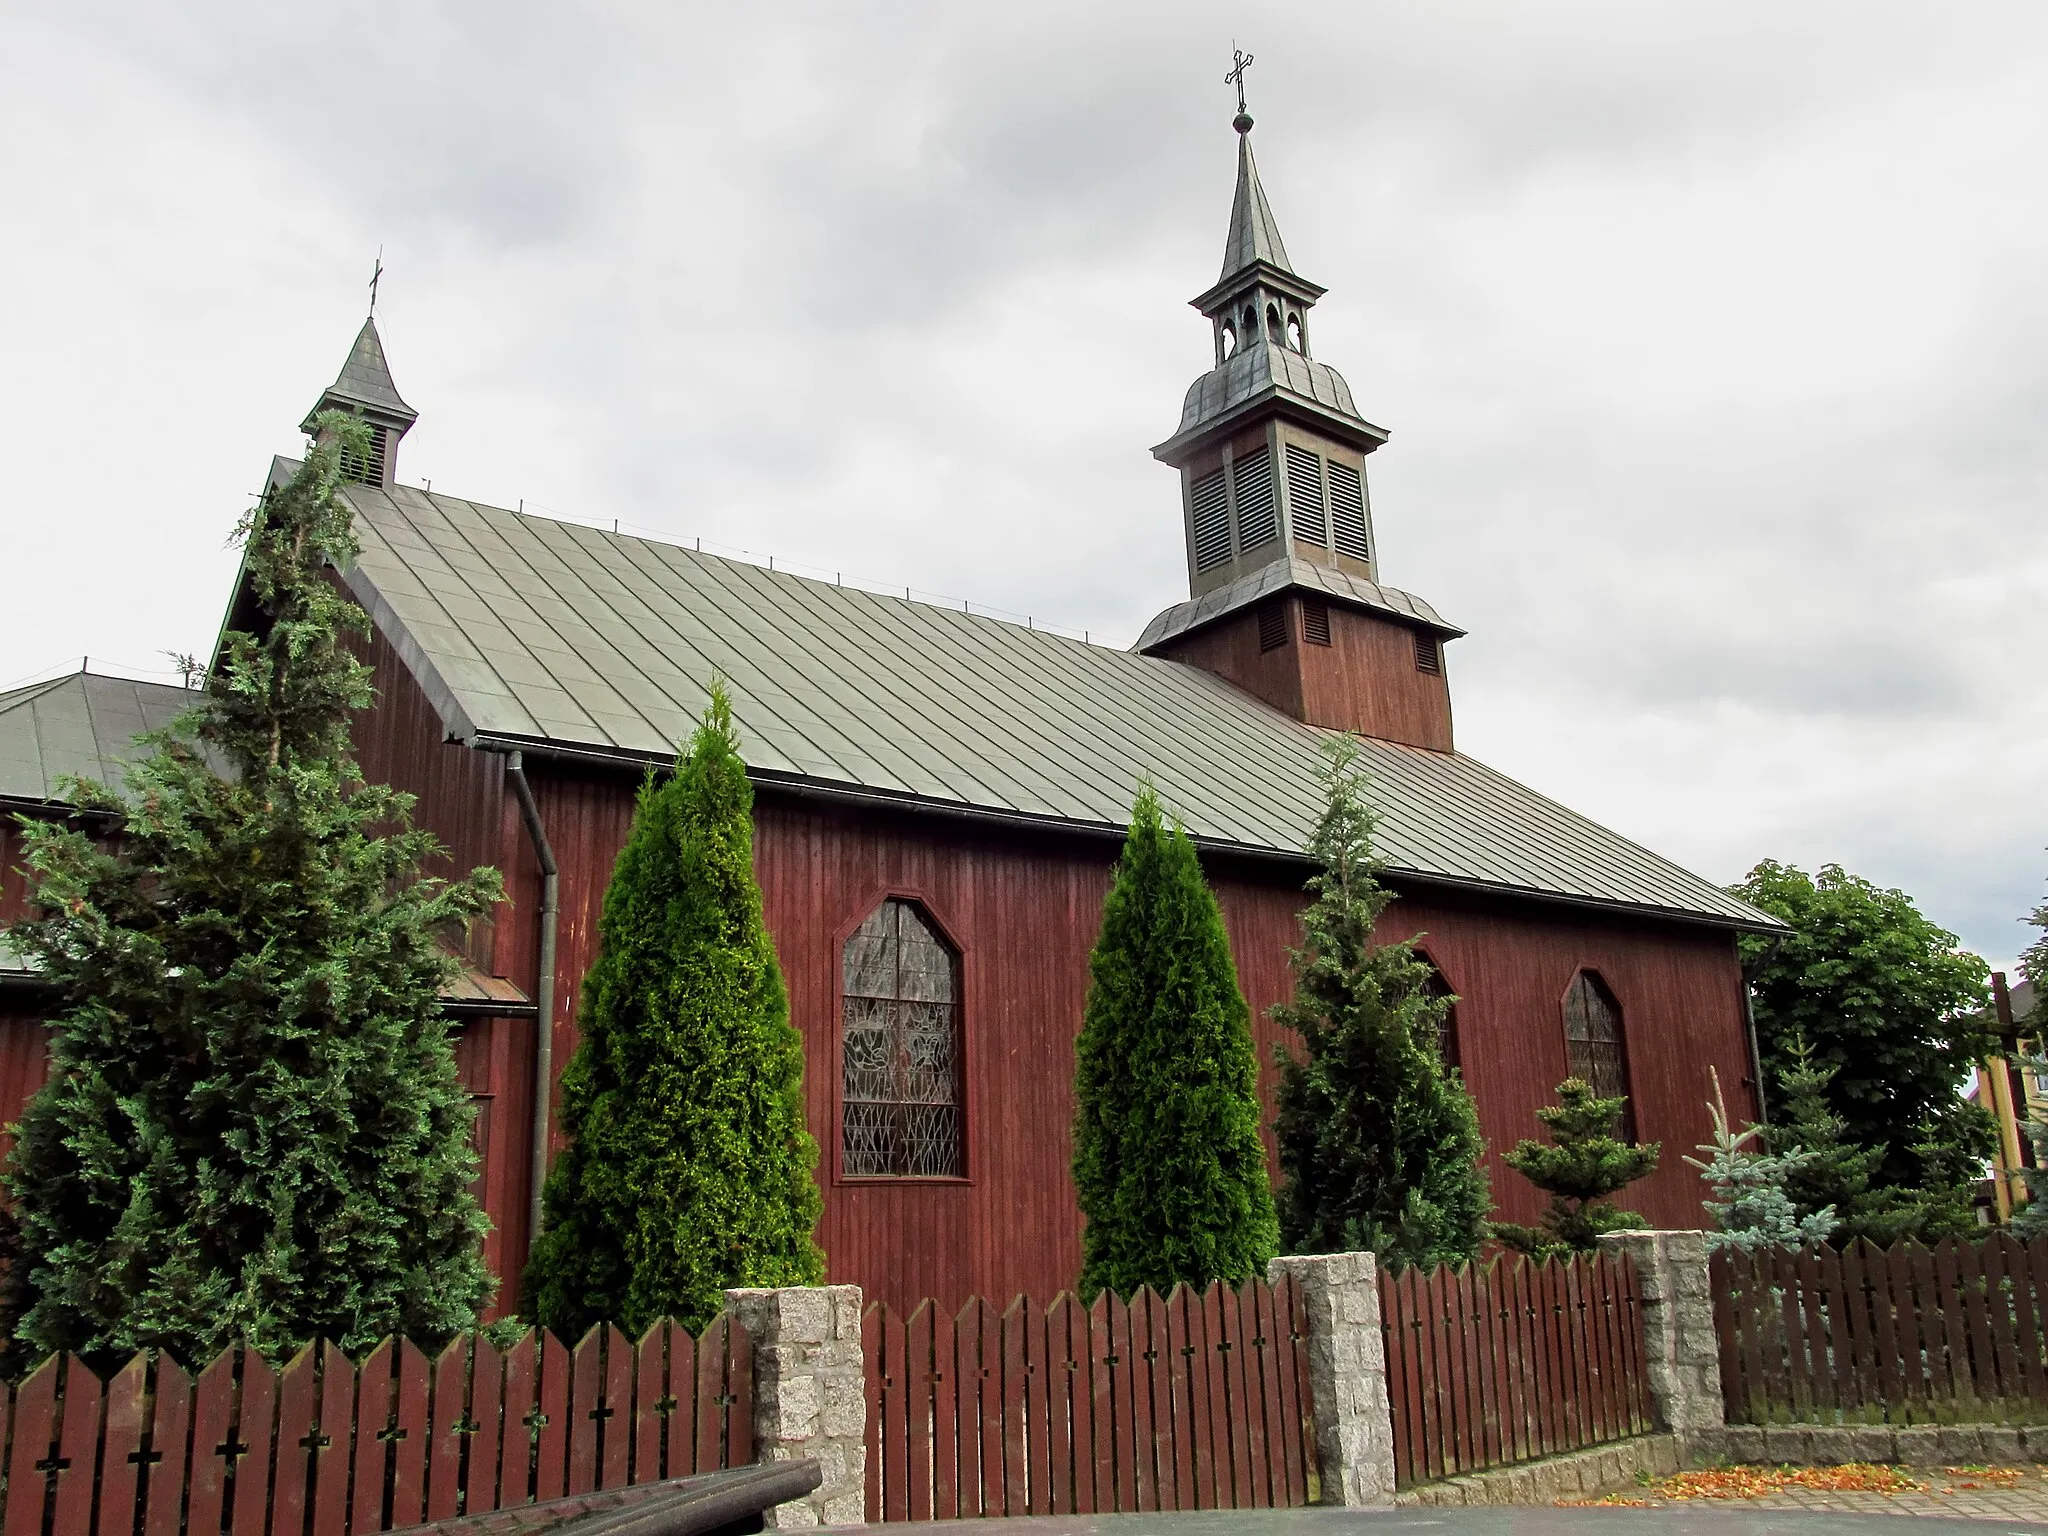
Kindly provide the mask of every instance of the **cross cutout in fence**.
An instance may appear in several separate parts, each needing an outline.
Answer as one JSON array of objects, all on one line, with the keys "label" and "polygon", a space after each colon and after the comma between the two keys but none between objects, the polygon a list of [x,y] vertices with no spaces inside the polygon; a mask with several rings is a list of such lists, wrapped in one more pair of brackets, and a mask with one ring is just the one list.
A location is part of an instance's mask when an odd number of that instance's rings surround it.
[{"label": "cross cutout in fence", "polygon": [[232,1467],[238,1459],[249,1452],[253,1447],[238,1440],[234,1435],[230,1435],[224,1442],[214,1448],[213,1454],[223,1459]]}]

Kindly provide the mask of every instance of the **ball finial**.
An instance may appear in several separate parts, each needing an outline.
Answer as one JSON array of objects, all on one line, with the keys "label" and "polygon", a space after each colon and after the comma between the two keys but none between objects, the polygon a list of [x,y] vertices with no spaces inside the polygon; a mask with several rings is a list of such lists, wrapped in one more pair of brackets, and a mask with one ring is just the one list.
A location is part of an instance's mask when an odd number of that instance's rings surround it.
[{"label": "ball finial", "polygon": [[1232,127],[1241,135],[1248,134],[1254,124],[1254,120],[1247,112],[1241,111],[1232,119]]}]

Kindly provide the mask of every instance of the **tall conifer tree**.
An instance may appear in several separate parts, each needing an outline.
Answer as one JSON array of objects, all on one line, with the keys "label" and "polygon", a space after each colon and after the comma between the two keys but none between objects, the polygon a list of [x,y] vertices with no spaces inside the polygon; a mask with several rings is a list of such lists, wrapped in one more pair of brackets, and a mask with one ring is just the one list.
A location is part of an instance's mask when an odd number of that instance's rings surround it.
[{"label": "tall conifer tree", "polygon": [[1373,927],[1395,896],[1375,878],[1371,850],[1374,820],[1356,764],[1357,744],[1349,737],[1333,740],[1323,776],[1328,805],[1310,849],[1323,868],[1308,884],[1314,899],[1301,917],[1306,948],[1294,953],[1295,1001],[1273,1009],[1273,1018],[1301,1035],[1306,1055],[1298,1061],[1282,1046],[1276,1130],[1284,1185],[1278,1200],[1282,1236],[1290,1252],[1373,1251],[1392,1266],[1462,1263],[1484,1242],[1491,1205],[1476,1110],[1456,1070],[1445,1066],[1438,1047],[1439,1029],[1453,999],[1431,996],[1432,969],[1408,943],[1375,944]]},{"label": "tall conifer tree", "polygon": [[1146,785],[1138,795],[1091,959],[1091,985],[1077,1051],[1074,1175],[1084,1221],[1081,1291],[1090,1298],[1105,1288],[1126,1296],[1142,1285],[1239,1281],[1262,1274],[1276,1247],[1277,1227],[1259,1123],[1256,1053],[1220,910],[1203,877],[1196,850],[1183,829],[1166,825],[1155,791]]},{"label": "tall conifer tree", "polygon": [[789,1021],[787,997],[752,869],[752,791],[736,745],[727,694],[714,684],[709,708],[671,777],[642,785],[632,832],[616,863],[600,919],[601,953],[586,978],[578,1021],[582,1039],[562,1078],[562,1126],[570,1141],[545,1184],[546,1224],[526,1274],[527,1310],[538,1322],[574,1337],[595,1321],[616,1321],[634,1334],[666,1315],[700,1328],[723,1308],[726,1287],[814,1285],[823,1278],[824,1258],[811,1237],[822,1206],[813,1178],[818,1149],[805,1124],[802,1039]]},{"label": "tall conifer tree", "polygon": [[437,997],[450,965],[436,935],[486,910],[502,893],[492,870],[450,884],[419,873],[442,849],[410,820],[413,797],[363,783],[350,755],[350,714],[372,703],[372,674],[344,646],[369,625],[328,576],[355,556],[349,510],[336,491],[344,452],[366,453],[367,435],[349,418],[329,413],[302,468],[243,521],[244,576],[263,622],[255,633],[232,632],[193,712],[148,740],[152,753],[129,771],[126,793],[76,783],[78,808],[119,832],[105,843],[74,826],[29,823],[25,840],[40,916],[12,933],[56,990],[52,1079],[28,1108],[7,1178],[21,1219],[18,1336],[25,1348],[111,1355],[157,1345],[197,1363],[239,1336],[274,1354],[319,1335],[353,1348],[395,1331],[429,1343],[471,1325],[491,1286],[479,1252],[485,1221],[471,1197],[470,1111]]}]

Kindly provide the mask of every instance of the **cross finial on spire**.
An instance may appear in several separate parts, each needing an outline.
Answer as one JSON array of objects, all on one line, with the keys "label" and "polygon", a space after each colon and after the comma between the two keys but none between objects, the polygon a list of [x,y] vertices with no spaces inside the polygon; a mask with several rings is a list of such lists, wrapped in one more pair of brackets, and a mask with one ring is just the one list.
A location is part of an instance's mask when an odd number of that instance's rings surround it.
[{"label": "cross finial on spire", "polygon": [[1233,69],[1224,76],[1224,83],[1235,85],[1237,92],[1237,113],[1232,125],[1241,135],[1247,133],[1254,124],[1246,108],[1244,75],[1246,70],[1254,61],[1254,55],[1240,51],[1233,42]]},{"label": "cross finial on spire", "polygon": [[382,270],[380,245],[375,261],[372,277],[368,285],[369,291],[369,318],[374,319],[374,312]]}]

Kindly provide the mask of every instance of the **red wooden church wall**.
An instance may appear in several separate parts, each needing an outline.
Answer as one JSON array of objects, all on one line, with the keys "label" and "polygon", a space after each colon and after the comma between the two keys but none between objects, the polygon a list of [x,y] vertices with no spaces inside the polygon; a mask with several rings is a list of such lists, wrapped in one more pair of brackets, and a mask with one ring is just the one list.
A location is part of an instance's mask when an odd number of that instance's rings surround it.
[{"label": "red wooden church wall", "polygon": [[[826,1204],[819,1232],[835,1280],[859,1282],[874,1297],[905,1308],[927,1292],[954,1306],[970,1294],[1048,1296],[1072,1283],[1079,1264],[1079,1222],[1069,1179],[1072,1047],[1086,998],[1087,966],[1115,853],[1114,843],[856,809],[764,793],[757,806],[757,870],[797,1024],[807,1039],[807,1090]],[[1566,1074],[1561,999],[1579,967],[1596,968],[1624,1006],[1638,1119],[1645,1137],[1666,1140],[1665,1166],[1634,1190],[1633,1204],[1659,1225],[1699,1225],[1698,1178],[1677,1157],[1704,1136],[1708,1064],[1717,1066],[1737,1114],[1749,1112],[1739,969],[1725,932],[1584,914],[1547,905],[1413,896],[1396,904],[1382,924],[1387,939],[1428,933],[1425,945],[1457,991],[1464,1062],[1486,1132],[1496,1201],[1503,1219],[1534,1219],[1541,1199],[1499,1161],[1499,1151],[1538,1129],[1533,1112]],[[968,1177],[961,1181],[841,1181],[836,1164],[839,948],[848,932],[886,895],[918,898],[961,950],[967,1073]],[[535,785],[562,873],[556,1063],[574,1048],[577,985],[593,954],[604,886],[631,819],[631,780],[549,771]],[[1299,889],[1278,867],[1212,860],[1212,873],[1251,1007],[1269,1105],[1276,1031],[1263,1014],[1291,991],[1285,950],[1298,940]],[[538,875],[526,854],[511,861],[515,900],[530,911]]]}]

